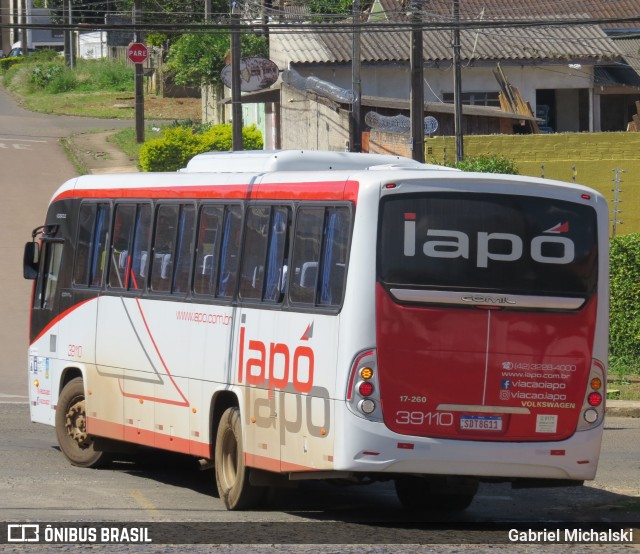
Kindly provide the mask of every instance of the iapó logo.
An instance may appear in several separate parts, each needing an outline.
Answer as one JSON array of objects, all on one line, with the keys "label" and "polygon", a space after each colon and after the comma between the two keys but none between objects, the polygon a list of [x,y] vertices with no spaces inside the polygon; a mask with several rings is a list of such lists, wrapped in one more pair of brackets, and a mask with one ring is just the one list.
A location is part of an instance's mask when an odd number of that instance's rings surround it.
[{"label": "iap\u00f3 logo", "polygon": [[[525,252],[524,240],[516,234],[496,232],[492,233],[480,232],[471,236],[461,231],[440,229],[428,229],[426,235],[432,238],[422,244],[422,252],[426,257],[452,259],[460,258],[469,259],[473,240],[476,244],[476,267],[487,268],[490,261],[509,262],[519,260]],[[526,247],[531,258],[538,263],[549,264],[569,264],[575,260],[575,244],[570,238],[558,235],[568,228],[568,224],[559,224],[546,231],[552,235],[541,235],[534,237]],[[404,227],[404,256],[411,257],[416,256],[416,223],[415,214],[405,214]]]}]

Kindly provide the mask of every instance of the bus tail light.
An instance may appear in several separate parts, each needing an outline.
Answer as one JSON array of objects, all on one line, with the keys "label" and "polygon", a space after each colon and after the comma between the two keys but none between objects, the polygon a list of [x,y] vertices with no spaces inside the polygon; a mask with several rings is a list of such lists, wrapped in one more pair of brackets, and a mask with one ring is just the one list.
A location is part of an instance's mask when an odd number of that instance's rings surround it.
[{"label": "bus tail light", "polygon": [[370,349],[361,352],[355,357],[350,371],[346,394],[346,400],[348,408],[356,415],[374,421],[382,421],[381,403],[379,393],[377,370],[378,372],[376,353],[374,349]]},{"label": "bus tail light", "polygon": [[605,396],[605,365],[599,360],[593,359],[587,387],[581,411],[581,417],[578,424],[577,430],[584,430],[592,428],[602,423],[605,406],[604,400]]}]

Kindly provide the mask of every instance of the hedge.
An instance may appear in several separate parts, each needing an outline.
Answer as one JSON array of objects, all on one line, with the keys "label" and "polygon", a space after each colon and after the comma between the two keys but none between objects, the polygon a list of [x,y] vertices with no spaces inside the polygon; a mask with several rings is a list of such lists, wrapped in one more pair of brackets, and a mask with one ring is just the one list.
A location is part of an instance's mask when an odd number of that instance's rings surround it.
[{"label": "hedge", "polygon": [[493,173],[518,175],[519,173],[517,166],[514,161],[503,156],[491,155],[484,155],[476,157],[468,157],[454,164],[454,167],[463,171]]},{"label": "hedge", "polygon": [[21,63],[25,60],[23,56],[15,56],[13,57],[9,57],[0,59],[0,74],[3,74],[10,68],[14,65]]},{"label": "hedge", "polygon": [[[185,167],[188,161],[197,154],[212,151],[228,151],[232,149],[232,126],[228,124],[221,124],[213,127],[198,135],[193,127],[174,127],[165,131],[163,137],[146,142],[140,149],[139,162],[142,170],[151,172],[174,171]],[[246,150],[262,150],[263,142],[261,132],[254,126],[242,128],[243,145]]]},{"label": "hedge", "polygon": [[611,240],[610,270],[610,353],[612,358],[626,361],[626,365],[634,366],[637,370],[640,363],[640,234],[630,234],[616,237]]}]

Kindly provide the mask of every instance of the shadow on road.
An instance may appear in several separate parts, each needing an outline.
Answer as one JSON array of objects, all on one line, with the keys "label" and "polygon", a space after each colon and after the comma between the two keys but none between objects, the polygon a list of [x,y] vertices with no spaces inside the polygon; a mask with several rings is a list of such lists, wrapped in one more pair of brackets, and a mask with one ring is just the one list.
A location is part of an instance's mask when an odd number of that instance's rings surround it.
[{"label": "shadow on road", "polygon": [[[481,484],[479,492],[470,507],[463,512],[449,513],[440,511],[437,506],[429,506],[429,499],[425,497],[425,512],[405,511],[397,499],[392,481],[361,485],[340,481],[305,481],[286,487],[271,487],[266,490],[265,498],[257,512],[283,512],[314,521],[365,522],[422,526],[426,523],[461,524],[485,524],[519,522],[523,524],[550,523],[622,523],[640,525],[640,498],[615,493],[587,486],[532,489],[513,489],[506,483]],[[146,449],[141,449],[135,454],[114,462],[109,469],[120,471],[168,485],[187,488],[200,494],[217,497],[214,474],[211,469],[202,471],[198,462],[189,456]]]}]

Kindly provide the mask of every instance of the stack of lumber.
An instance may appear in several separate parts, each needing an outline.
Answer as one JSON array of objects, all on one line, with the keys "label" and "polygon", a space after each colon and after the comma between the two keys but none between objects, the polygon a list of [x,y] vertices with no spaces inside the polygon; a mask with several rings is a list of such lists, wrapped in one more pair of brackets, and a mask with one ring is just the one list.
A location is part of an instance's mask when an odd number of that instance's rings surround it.
[{"label": "stack of lumber", "polygon": [[[510,84],[503,71],[500,65],[498,64],[494,74],[501,88],[499,95],[500,106],[502,111],[535,117],[530,104],[523,99],[517,87]],[[526,125],[530,127],[530,133],[540,133],[539,127],[535,120],[526,121]]]}]

